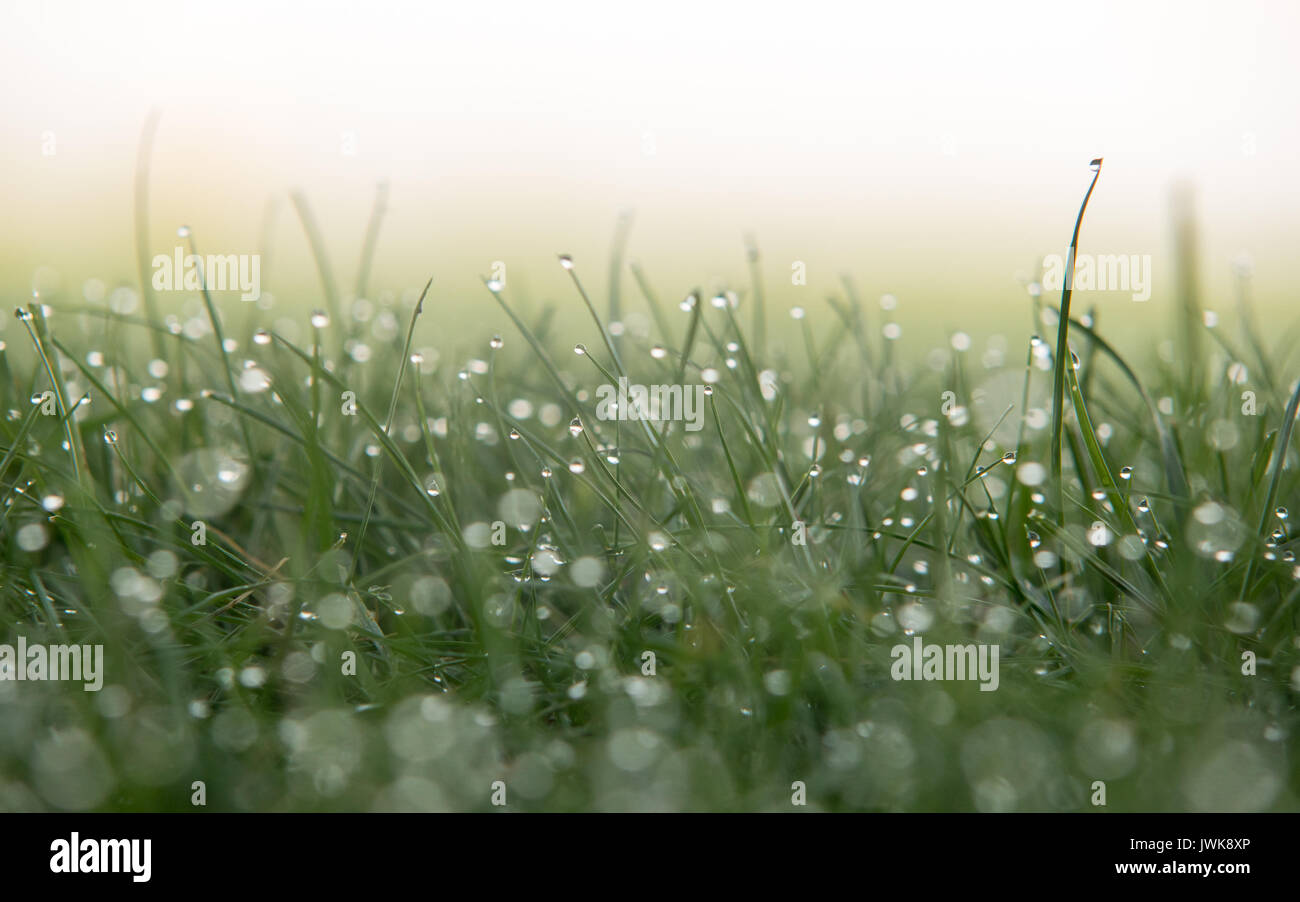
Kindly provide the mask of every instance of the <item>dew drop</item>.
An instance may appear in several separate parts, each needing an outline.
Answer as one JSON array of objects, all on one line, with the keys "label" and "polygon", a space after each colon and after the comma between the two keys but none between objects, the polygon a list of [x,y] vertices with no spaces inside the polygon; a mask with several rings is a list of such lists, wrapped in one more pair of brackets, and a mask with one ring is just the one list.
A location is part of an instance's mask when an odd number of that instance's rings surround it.
[{"label": "dew drop", "polygon": [[310,317],[310,322],[312,326],[319,329],[329,326],[329,317],[323,310],[314,310]]}]

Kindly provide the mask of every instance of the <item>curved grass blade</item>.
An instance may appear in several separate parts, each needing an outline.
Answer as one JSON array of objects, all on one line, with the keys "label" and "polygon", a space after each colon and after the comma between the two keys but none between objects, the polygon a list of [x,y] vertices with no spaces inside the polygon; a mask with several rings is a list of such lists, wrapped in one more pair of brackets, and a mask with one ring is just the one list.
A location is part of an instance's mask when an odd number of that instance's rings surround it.
[{"label": "curved grass blade", "polygon": [[1077,216],[1065,270],[1060,309],[1053,390],[1053,417],[1051,437],[1051,473],[1057,496],[1058,523],[1063,525],[1065,516],[1064,487],[1062,476],[1062,442],[1067,360],[1069,360],[1068,339],[1070,301],[1073,284],[1073,275],[1082,220],[1089,200],[1100,175],[1102,158],[1097,158],[1090,162],[1094,174]]}]

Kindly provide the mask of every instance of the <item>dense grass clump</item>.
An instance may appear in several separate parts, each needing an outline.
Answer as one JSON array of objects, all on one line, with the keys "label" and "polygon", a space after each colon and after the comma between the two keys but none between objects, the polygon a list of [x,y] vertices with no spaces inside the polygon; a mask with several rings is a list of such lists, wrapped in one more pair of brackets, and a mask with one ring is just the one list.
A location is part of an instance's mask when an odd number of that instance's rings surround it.
[{"label": "dense grass clump", "polygon": [[[820,314],[798,310],[773,337],[737,318],[760,306],[760,285],[662,306],[640,269],[641,307],[618,322],[597,314],[571,261],[562,260],[594,321],[578,348],[555,333],[549,309],[525,317],[503,286],[489,281],[481,303],[507,311],[518,331],[490,341],[427,335],[421,316],[447,302],[434,291],[297,318],[255,312],[232,330],[239,305],[196,296],[161,321],[46,298],[18,310],[0,351],[1,642],[103,644],[108,673],[98,694],[77,683],[0,682],[0,809],[192,810],[193,781],[204,781],[208,810],[490,810],[497,780],[511,809],[794,809],[792,783],[803,782],[810,810],[1294,810],[1300,775],[1292,750],[1300,676],[1296,621],[1300,578],[1284,503],[1296,493],[1288,358],[1244,332],[1195,324],[1211,349],[1192,361],[1180,345],[1131,369],[1085,315],[1058,330],[1074,354],[1060,362],[1054,344],[952,336],[951,347],[905,359],[896,330],[847,291]],[[891,648],[923,641],[999,646],[999,684],[893,680]],[[598,391],[618,382],[709,386],[696,422],[599,419]],[[1057,310],[1032,291],[1025,312],[1044,335],[1057,329]]]}]

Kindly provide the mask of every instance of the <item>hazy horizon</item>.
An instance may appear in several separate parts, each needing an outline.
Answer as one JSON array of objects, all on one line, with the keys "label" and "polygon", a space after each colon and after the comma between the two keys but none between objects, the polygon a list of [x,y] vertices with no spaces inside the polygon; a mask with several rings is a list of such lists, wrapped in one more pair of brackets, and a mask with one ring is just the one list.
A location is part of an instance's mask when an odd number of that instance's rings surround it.
[{"label": "hazy horizon", "polygon": [[[171,253],[180,224],[191,226],[204,254],[266,254],[263,279],[280,301],[318,307],[320,280],[288,192],[302,190],[320,226],[341,294],[351,293],[377,183],[389,183],[389,201],[371,272],[371,294],[419,287],[429,277],[448,317],[497,318],[480,280],[501,260],[511,294],[576,315],[578,299],[553,259],[571,253],[593,294],[604,299],[615,223],[626,210],[634,215],[628,248],[667,303],[691,290],[749,289],[745,235],[759,243],[772,317],[797,304],[817,310],[849,274],[868,304],[887,292],[899,297],[899,321],[918,330],[1024,324],[1027,315],[1021,282],[1045,254],[1064,254],[1094,154],[1107,159],[1081,238],[1083,253],[1152,256],[1152,301],[1136,305],[1124,293],[1096,293],[1082,302],[1146,328],[1167,321],[1174,290],[1169,194],[1175,183],[1194,186],[1203,303],[1228,315],[1235,303],[1232,264],[1243,253],[1251,260],[1259,315],[1286,317],[1285,273],[1300,187],[1289,153],[1298,125],[1280,113],[1300,70],[1284,39],[1299,13],[1260,2],[1223,21],[1208,4],[1095,5],[1086,19],[1019,3],[987,8],[852,10],[816,4],[782,18],[744,15],[745,7],[670,5],[635,20],[591,3],[540,9],[509,3],[489,29],[466,12],[379,5],[372,13],[392,42],[357,44],[344,6],[325,4],[304,24],[288,13],[236,2],[213,17],[156,3],[136,4],[130,18],[84,3],[14,4],[0,14],[0,74],[14,90],[0,128],[0,169],[11,214],[1,228],[0,288],[20,301],[36,276],[77,300],[87,278],[134,284],[133,183],[136,149],[149,111],[160,111],[150,179],[150,254]],[[805,264],[807,285],[790,285],[794,262]],[[625,276],[624,297],[639,305],[635,284]]]}]

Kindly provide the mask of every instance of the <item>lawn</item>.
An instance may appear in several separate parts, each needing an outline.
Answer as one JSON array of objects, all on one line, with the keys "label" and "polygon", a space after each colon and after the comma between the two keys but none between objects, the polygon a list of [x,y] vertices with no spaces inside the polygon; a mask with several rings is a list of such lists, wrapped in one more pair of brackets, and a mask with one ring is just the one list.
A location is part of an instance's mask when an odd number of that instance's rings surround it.
[{"label": "lawn", "polygon": [[[430,324],[451,301],[432,287],[387,303],[281,301],[275,317],[228,294],[143,295],[135,314],[61,297],[24,301],[1,333],[0,370],[0,643],[103,646],[102,682],[0,679],[0,810],[258,811],[487,810],[1296,810],[1300,771],[1291,752],[1300,690],[1296,565],[1286,506],[1296,493],[1294,332],[1265,336],[1245,305],[1221,318],[1169,299],[1168,333],[1125,360],[1105,337],[1123,323],[1078,291],[1061,303],[1033,285],[1015,301],[1039,336],[1024,344],[955,333],[944,348],[910,345],[888,309],[843,288],[828,304],[796,309],[753,253],[753,281],[716,296],[658,285],[639,267],[619,308],[589,293],[605,262],[559,259],[591,324],[577,347],[552,317],[489,278],[476,302],[513,323],[503,335],[441,334]],[[659,421],[618,416],[633,401],[619,385],[657,389]],[[962,646],[997,664],[996,680],[954,674]],[[966,309],[972,334],[984,329],[979,309]]]}]

